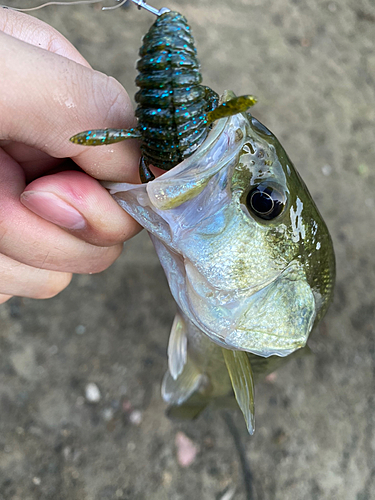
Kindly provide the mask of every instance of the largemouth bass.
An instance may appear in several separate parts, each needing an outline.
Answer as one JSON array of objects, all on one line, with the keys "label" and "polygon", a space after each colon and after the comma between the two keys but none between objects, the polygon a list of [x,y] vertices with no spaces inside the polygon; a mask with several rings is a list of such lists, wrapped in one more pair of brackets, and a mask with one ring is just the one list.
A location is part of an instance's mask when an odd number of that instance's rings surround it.
[{"label": "largemouth bass", "polygon": [[[182,405],[197,392],[202,393],[220,377],[217,370],[208,368],[211,361],[218,356],[222,369],[226,365],[236,398],[243,413],[250,433],[254,430],[253,391],[253,378],[250,353],[254,356],[265,358],[272,356],[285,357],[305,346],[310,332],[325,313],[332,297],[335,271],[335,263],[332,242],[326,226],[301,178],[275,136],[249,113],[238,113],[215,123],[208,137],[194,154],[172,169],[147,184],[104,183],[119,204],[149,232],[166,275],[171,292],[179,308],[172,330],[168,349],[169,369],[163,383],[163,398],[172,405]],[[233,93],[227,92],[221,101],[233,100]],[[203,357],[197,356],[200,341]],[[208,339],[216,345],[211,349]]]}]

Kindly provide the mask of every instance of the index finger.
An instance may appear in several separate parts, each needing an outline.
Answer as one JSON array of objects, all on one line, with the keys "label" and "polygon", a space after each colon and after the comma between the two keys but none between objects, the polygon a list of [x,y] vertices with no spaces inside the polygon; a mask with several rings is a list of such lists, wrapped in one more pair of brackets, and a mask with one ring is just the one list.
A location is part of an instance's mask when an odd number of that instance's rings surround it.
[{"label": "index finger", "polygon": [[0,125],[0,139],[10,140],[26,144],[57,158],[71,157],[88,174],[98,179],[137,182],[138,174],[139,148],[137,142],[133,140],[125,141],[119,144],[90,148],[73,144],[68,140],[71,136],[83,130],[99,128],[130,128],[136,124],[130,99],[124,88],[114,79],[70,59],[29,44],[0,31],[0,66],[4,69],[0,83],[1,102],[0,111],[2,118]]},{"label": "index finger", "polygon": [[0,8],[0,30],[7,34],[30,44],[57,54],[61,55],[87,67],[91,67],[90,65],[72,44],[60,33],[48,24],[29,15],[9,9],[4,8]]}]

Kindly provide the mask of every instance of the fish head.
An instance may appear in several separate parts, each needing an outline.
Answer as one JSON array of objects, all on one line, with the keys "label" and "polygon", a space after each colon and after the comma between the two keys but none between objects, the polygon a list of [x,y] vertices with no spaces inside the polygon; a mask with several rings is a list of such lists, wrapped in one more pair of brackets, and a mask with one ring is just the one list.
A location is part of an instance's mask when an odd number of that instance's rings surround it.
[{"label": "fish head", "polygon": [[230,349],[247,351],[263,357],[274,355],[285,356],[304,346],[313,327],[326,311],[332,295],[334,276],[334,257],[331,239],[326,226],[304,183],[275,136],[255,118],[245,112],[216,122],[207,139],[194,154],[172,169],[153,181],[143,185],[113,184],[107,186],[121,206],[149,231],[167,278],[171,291],[179,307],[192,323],[217,344]]}]

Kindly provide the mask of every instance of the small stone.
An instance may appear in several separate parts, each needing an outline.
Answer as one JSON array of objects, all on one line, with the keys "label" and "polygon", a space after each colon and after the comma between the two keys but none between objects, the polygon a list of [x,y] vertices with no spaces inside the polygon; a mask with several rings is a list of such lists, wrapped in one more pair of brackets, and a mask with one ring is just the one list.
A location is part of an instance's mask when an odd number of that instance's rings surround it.
[{"label": "small stone", "polygon": [[171,485],[173,477],[171,473],[167,471],[164,471],[162,475],[162,483],[164,487],[168,487]]},{"label": "small stone", "polygon": [[122,404],[122,410],[126,413],[130,412],[132,408],[131,402],[129,400],[125,399]]},{"label": "small stone", "polygon": [[123,495],[123,490],[121,489],[117,489],[115,493],[115,495],[117,498],[121,498]]},{"label": "small stone", "polygon": [[30,429],[29,427],[28,432],[32,435],[37,436],[39,437],[43,435],[43,433],[41,429],[35,426],[30,426]]},{"label": "small stone", "polygon": [[32,480],[33,484],[38,485],[42,484],[41,483],[41,478],[35,476]]},{"label": "small stone", "polygon": [[83,325],[78,325],[75,329],[76,334],[81,335],[85,333],[86,329],[87,328]]},{"label": "small stone", "polygon": [[[127,386],[126,385],[122,385],[119,390],[120,395],[125,396],[127,394],[128,390]],[[122,373],[124,374],[126,373],[126,369],[127,368],[123,369]]]},{"label": "small stone", "polygon": [[37,371],[38,375],[42,376],[46,373],[46,369],[42,366],[41,365],[37,367]]},{"label": "small stone", "polygon": [[193,443],[193,441],[187,437],[184,433],[178,432],[175,439],[175,443],[177,450],[177,461],[181,467],[187,467],[191,465],[195,460],[197,454],[199,450],[199,447]]},{"label": "small stone", "polygon": [[273,437],[274,444],[281,445],[287,440],[287,435],[284,430],[280,429],[278,429],[275,433]]},{"label": "small stone", "polygon": [[332,2],[331,1],[328,5],[328,10],[333,13],[334,12],[336,12],[337,8],[337,7],[336,3]]},{"label": "small stone", "polygon": [[85,398],[82,396],[78,396],[76,400],[76,406],[80,407],[84,405],[85,401]]},{"label": "small stone", "polygon": [[130,422],[134,425],[139,426],[141,423],[143,419],[143,417],[142,412],[138,410],[135,410],[130,413],[129,418]]},{"label": "small stone", "polygon": [[120,407],[120,401],[116,399],[112,400],[111,399],[110,405],[111,403],[111,408],[114,410],[118,410]]},{"label": "small stone", "polygon": [[103,417],[105,421],[109,421],[112,420],[113,416],[114,416],[114,412],[112,408],[107,408],[103,410]]},{"label": "small stone", "polygon": [[369,173],[370,173],[370,169],[369,169],[368,165],[362,163],[358,165],[358,173],[363,177],[368,177]]},{"label": "small stone", "polygon": [[100,391],[98,387],[95,383],[88,383],[85,389],[85,396],[87,401],[91,403],[97,403],[101,400],[101,395]]},{"label": "small stone", "polygon": [[19,435],[24,435],[25,433],[24,429],[21,427],[17,427],[16,429],[16,433]]},{"label": "small stone", "polygon": [[277,377],[278,377],[276,372],[273,372],[271,373],[265,377],[265,381],[269,383],[274,383],[276,381]]},{"label": "small stone", "polygon": [[331,175],[333,169],[332,168],[330,165],[327,164],[325,165],[321,168],[323,175],[327,176]]},{"label": "small stone", "polygon": [[135,443],[133,442],[129,442],[127,446],[128,450],[131,451],[135,451],[136,447]]},{"label": "small stone", "polygon": [[51,345],[53,346],[49,347],[48,352],[50,355],[56,355],[58,352],[58,346],[56,345]]},{"label": "small stone", "polygon": [[210,436],[206,436],[203,441],[204,444],[206,448],[210,449],[214,447],[215,445],[214,439]]}]

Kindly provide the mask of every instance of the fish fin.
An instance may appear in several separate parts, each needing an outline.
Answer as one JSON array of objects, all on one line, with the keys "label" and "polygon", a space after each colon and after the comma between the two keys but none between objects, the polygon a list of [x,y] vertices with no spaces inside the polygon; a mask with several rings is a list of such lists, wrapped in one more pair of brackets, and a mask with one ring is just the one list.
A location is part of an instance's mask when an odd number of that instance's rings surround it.
[{"label": "fish fin", "polygon": [[174,319],[171,330],[168,347],[168,365],[170,374],[175,381],[183,370],[187,360],[187,347],[186,324],[181,314],[177,313]]},{"label": "fish fin", "polygon": [[179,406],[169,406],[166,411],[167,417],[178,420],[191,420],[195,419],[200,415],[210,402],[209,399],[198,393],[194,393],[186,402]]},{"label": "fish fin", "polygon": [[206,377],[199,371],[191,360],[187,359],[182,372],[175,380],[168,370],[165,374],[163,379],[161,391],[164,401],[172,405],[180,405],[189,399],[189,398],[200,386]]},{"label": "fish fin", "polygon": [[252,371],[249,359],[246,352],[242,351],[234,351],[222,348],[223,355],[232,384],[237,402],[244,416],[248,431],[252,435],[255,429],[254,414],[254,384]]}]

